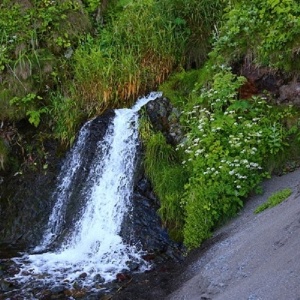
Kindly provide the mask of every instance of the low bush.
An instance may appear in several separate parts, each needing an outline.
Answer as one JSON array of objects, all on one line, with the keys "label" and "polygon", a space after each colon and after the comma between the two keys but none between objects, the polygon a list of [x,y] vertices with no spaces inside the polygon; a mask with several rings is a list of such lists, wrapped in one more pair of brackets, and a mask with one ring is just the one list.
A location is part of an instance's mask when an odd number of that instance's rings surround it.
[{"label": "low bush", "polygon": [[[276,161],[283,151],[288,148],[290,139],[295,139],[298,126],[285,127],[286,120],[296,114],[292,107],[278,107],[270,105],[270,96],[267,94],[259,96],[254,96],[249,99],[239,99],[238,90],[245,81],[244,77],[233,74],[230,68],[213,66],[208,63],[198,74],[198,82],[185,100],[187,109],[183,112],[181,120],[186,132],[185,139],[176,147],[182,158],[181,173],[185,173],[188,177],[180,197],[171,205],[179,204],[184,213],[183,228],[183,237],[185,245],[190,249],[196,247],[204,240],[209,237],[213,229],[226,219],[236,214],[243,205],[243,200],[253,191],[259,191],[261,181],[265,178],[270,176],[270,161]],[[204,73],[209,75],[206,82],[202,79]],[[154,188],[159,185],[160,180],[156,183],[153,175]],[[150,161],[152,156],[148,153]],[[185,82],[180,80],[181,85]]]},{"label": "low bush", "polygon": [[300,38],[300,7],[298,1],[294,0],[274,0],[262,1],[256,0],[252,1],[240,0],[239,1],[229,2],[224,17],[225,21],[219,32],[217,32],[215,38],[214,49],[210,56],[222,63],[228,63],[233,61],[237,61],[245,56],[252,57],[255,63],[282,69],[288,71],[298,71],[300,66],[299,46]]}]

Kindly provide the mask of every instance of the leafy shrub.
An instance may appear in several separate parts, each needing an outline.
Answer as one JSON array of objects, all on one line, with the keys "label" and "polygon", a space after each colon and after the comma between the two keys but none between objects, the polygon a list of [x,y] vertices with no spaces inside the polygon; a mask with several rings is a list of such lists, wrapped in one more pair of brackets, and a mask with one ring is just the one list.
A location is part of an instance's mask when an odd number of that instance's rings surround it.
[{"label": "leafy shrub", "polygon": [[292,194],[292,190],[290,188],[286,188],[275,193],[268,198],[266,202],[257,207],[254,212],[257,214],[263,211],[268,208],[271,208],[279,204],[285,200]]},{"label": "leafy shrub", "polygon": [[18,111],[19,110],[24,111],[24,112],[28,118],[29,123],[35,126],[37,128],[40,123],[41,119],[41,115],[46,113],[48,108],[41,106],[38,102],[43,99],[35,94],[30,93],[25,96],[21,98],[19,97],[13,97],[10,101],[10,105],[14,107],[14,109]]},{"label": "leafy shrub", "polygon": [[[61,88],[69,78],[70,67],[68,67],[66,62],[70,57],[66,50],[76,46],[83,33],[89,29],[89,20],[81,4],[77,0],[59,1],[42,0],[38,1],[11,1],[5,0],[0,2],[0,70],[2,86],[0,92],[1,96],[0,107],[4,108],[1,112],[1,120],[19,120],[26,117],[30,123],[37,127],[43,119],[47,121],[48,92],[52,89]],[[44,101],[40,101],[42,97]]]},{"label": "leafy shrub", "polygon": [[257,63],[285,69],[287,71],[299,69],[300,62],[299,51],[300,21],[300,7],[298,1],[292,0],[282,0],[284,1],[275,0],[261,1],[257,0],[251,1],[241,0],[234,3],[229,2],[225,16],[225,22],[216,38],[212,55],[225,63],[233,60],[237,60],[246,55],[253,53]]},{"label": "leafy shrub", "polygon": [[188,171],[190,175],[181,204],[185,209],[184,242],[190,248],[198,246],[209,234],[210,230],[224,219],[234,215],[243,205],[242,199],[248,195],[252,190],[256,188],[263,178],[269,175],[263,171],[265,158],[271,155],[275,156],[284,148],[288,134],[282,123],[285,113],[276,113],[263,97],[253,97],[247,100],[238,100],[238,89],[245,79],[232,74],[230,69],[223,67],[214,75],[211,87],[200,90],[200,95],[193,100],[194,105],[193,110],[185,112],[183,121],[188,131],[186,138],[176,149],[184,149],[185,156],[182,164]]}]

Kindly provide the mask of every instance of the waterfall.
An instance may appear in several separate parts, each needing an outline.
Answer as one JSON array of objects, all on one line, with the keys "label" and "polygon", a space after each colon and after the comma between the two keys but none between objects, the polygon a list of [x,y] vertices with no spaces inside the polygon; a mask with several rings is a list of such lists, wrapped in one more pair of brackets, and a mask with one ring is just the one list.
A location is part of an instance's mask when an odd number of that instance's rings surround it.
[{"label": "waterfall", "polygon": [[64,163],[58,179],[59,184],[54,193],[53,197],[56,201],[51,214],[48,221],[47,227],[45,231],[43,239],[40,245],[35,248],[34,251],[38,252],[46,249],[55,239],[59,235],[61,231],[65,216],[67,207],[68,200],[72,189],[72,185],[75,176],[80,166],[84,152],[84,147],[87,135],[90,127],[91,121],[88,121],[81,129],[77,140],[74,146],[68,154]]},{"label": "waterfall", "polygon": [[[84,273],[86,283],[92,282],[96,275],[99,275],[107,281],[115,279],[116,274],[129,269],[128,262],[134,262],[141,266],[141,269],[148,266],[142,258],[142,253],[133,245],[126,245],[120,235],[120,231],[124,215],[130,211],[133,188],[133,180],[137,153],[138,137],[138,112],[144,104],[159,97],[162,93],[151,93],[148,97],[141,98],[131,109],[123,109],[115,110],[115,116],[106,131],[104,138],[97,143],[95,153],[89,170],[83,183],[81,197],[85,199],[72,228],[72,232],[66,236],[55,250],[42,253],[35,253],[14,259],[22,264],[22,270],[18,276],[20,280],[29,280],[29,275],[42,277],[44,282],[60,282],[64,281],[71,282]],[[78,172],[83,169],[80,164],[85,154],[84,146],[92,120],[84,125],[79,134],[77,141],[67,157],[61,171],[58,181],[58,187],[54,194],[56,201],[49,219],[43,239],[35,251],[46,251],[57,238],[63,234],[66,215],[69,213],[68,208],[69,199],[75,184]]]}]

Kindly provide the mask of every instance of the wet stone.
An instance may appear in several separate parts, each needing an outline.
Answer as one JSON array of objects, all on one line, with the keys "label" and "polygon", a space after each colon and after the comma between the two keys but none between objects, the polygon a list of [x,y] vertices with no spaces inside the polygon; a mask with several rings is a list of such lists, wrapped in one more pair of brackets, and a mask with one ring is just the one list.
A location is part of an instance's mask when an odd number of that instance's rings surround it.
[{"label": "wet stone", "polygon": [[69,289],[71,290],[66,290],[65,293],[66,296],[71,297],[76,299],[77,298],[81,298],[85,296],[87,291],[84,289],[76,290],[78,289]]},{"label": "wet stone", "polygon": [[63,293],[65,289],[65,287],[61,285],[62,286],[55,286],[51,288],[51,293],[56,294]]},{"label": "wet stone", "polygon": [[0,291],[5,292],[7,292],[13,289],[13,285],[9,282],[5,280],[0,280]]},{"label": "wet stone", "polygon": [[81,279],[85,279],[87,277],[87,273],[83,272],[85,273],[80,274],[79,277]]},{"label": "wet stone", "polygon": [[12,266],[7,269],[7,273],[9,276],[13,276],[19,273],[20,271],[20,269],[15,266]]},{"label": "wet stone", "polygon": [[132,279],[131,278],[131,276],[129,274],[125,273],[118,273],[116,276],[116,278],[118,282],[122,282],[128,280]]},{"label": "wet stone", "polygon": [[76,281],[73,283],[73,288],[79,290],[82,288],[82,284],[80,282]]},{"label": "wet stone", "polygon": [[137,271],[139,268],[139,263],[131,261],[130,261],[126,263],[128,264],[127,265],[131,272],[132,271]]},{"label": "wet stone", "polygon": [[96,274],[93,279],[94,281],[95,282],[100,283],[104,283],[105,281],[105,280],[100,274]]}]

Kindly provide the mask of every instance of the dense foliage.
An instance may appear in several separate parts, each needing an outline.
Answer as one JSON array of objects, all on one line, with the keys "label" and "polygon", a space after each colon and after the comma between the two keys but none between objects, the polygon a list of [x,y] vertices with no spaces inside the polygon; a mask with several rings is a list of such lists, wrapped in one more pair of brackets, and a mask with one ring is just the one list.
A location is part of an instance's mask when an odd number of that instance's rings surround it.
[{"label": "dense foliage", "polygon": [[213,57],[218,57],[218,60],[228,62],[242,58],[247,55],[249,60],[253,59],[258,64],[270,66],[290,71],[295,70],[299,70],[300,64],[299,50],[300,38],[300,7],[298,1],[291,0],[245,1],[241,0],[232,5],[228,5],[224,16],[225,22],[218,32],[215,33],[215,37],[214,50],[212,54]]},{"label": "dense foliage", "polygon": [[[259,183],[273,171],[274,167],[279,167],[283,156],[291,158],[294,154],[299,160],[299,112],[291,106],[280,107],[275,105],[271,95],[266,92],[246,99],[239,99],[239,89],[247,79],[232,73],[229,64],[244,60],[248,63],[254,63],[287,71],[292,70],[295,74],[299,74],[299,7],[295,1],[288,1],[284,4],[278,1],[257,2],[259,1],[238,1],[234,4],[229,4],[224,15],[224,23],[215,33],[214,47],[205,66],[199,70],[178,73],[160,87],[172,99],[175,105],[183,108],[182,123],[185,127],[186,137],[176,149],[182,158],[182,172],[178,172],[178,179],[173,176],[164,181],[162,177],[157,185],[167,185],[168,179],[182,184],[176,197],[172,197],[174,203],[167,201],[168,216],[184,216],[181,229],[184,242],[188,248],[194,248],[211,235],[212,229],[228,218],[234,215],[243,205],[243,201],[251,192],[260,190]],[[162,191],[158,190],[161,200],[168,199],[171,193],[167,188]]]},{"label": "dense foliage", "polygon": [[160,215],[173,237],[184,242],[188,248],[194,248],[210,235],[213,228],[240,209],[246,196],[258,187],[262,179],[269,175],[276,163],[282,160],[284,151],[299,155],[298,114],[296,108],[271,105],[273,96],[266,93],[241,99],[239,91],[247,79],[234,73],[230,66],[244,62],[278,70],[295,79],[299,76],[300,50],[300,8],[297,0],[237,1],[215,0],[105,0],[15,1],[2,0],[0,6],[0,121],[0,169],[9,169],[10,151],[13,145],[20,145],[24,157],[32,157],[33,141],[25,143],[18,132],[17,122],[26,120],[35,129],[35,143],[43,157],[43,141],[53,137],[66,147],[72,144],[81,122],[102,112],[107,108],[129,106],[139,96],[159,86],[175,105],[182,110],[181,122],[186,134],[182,142],[175,148],[167,143],[163,135],[153,131],[145,120],[141,130],[145,148],[145,170],[161,202]]},{"label": "dense foliage", "polygon": [[[208,237],[211,229],[223,219],[234,215],[243,205],[242,199],[255,189],[264,177],[268,176],[265,162],[270,155],[275,158],[278,153],[283,150],[288,140],[290,132],[283,124],[286,117],[291,114],[291,108],[287,107],[283,111],[279,111],[266,103],[266,96],[255,96],[246,100],[238,100],[237,88],[244,82],[245,78],[233,75],[229,69],[221,69],[214,77],[210,88],[202,89],[200,94],[194,101],[193,110],[185,113],[184,117],[188,132],[185,141],[178,146],[183,148],[185,153],[184,167],[189,171],[189,179],[181,202],[186,214],[184,230],[185,244],[190,247],[195,247],[204,239]],[[200,218],[203,222],[197,222]]]}]

